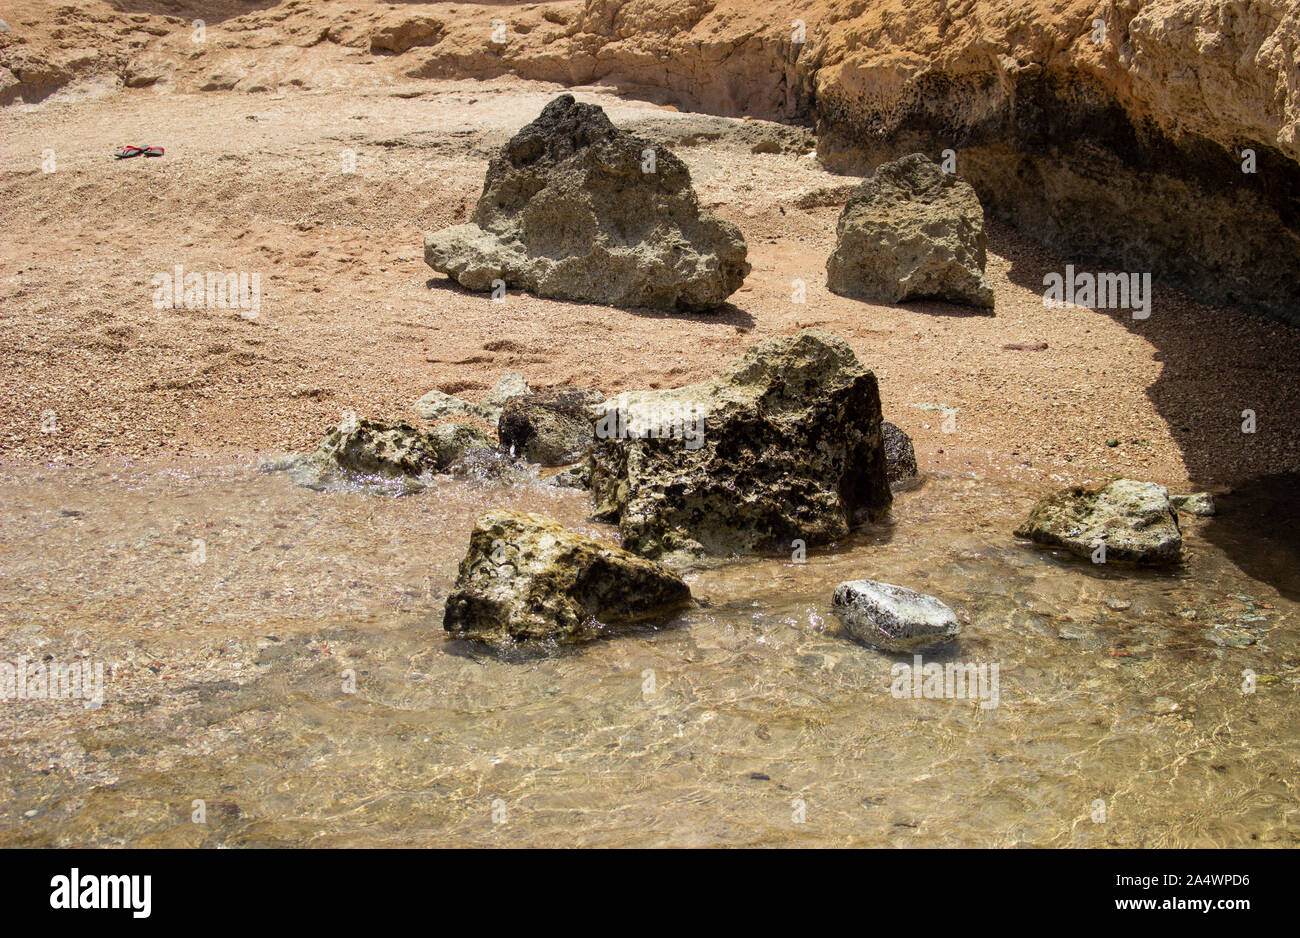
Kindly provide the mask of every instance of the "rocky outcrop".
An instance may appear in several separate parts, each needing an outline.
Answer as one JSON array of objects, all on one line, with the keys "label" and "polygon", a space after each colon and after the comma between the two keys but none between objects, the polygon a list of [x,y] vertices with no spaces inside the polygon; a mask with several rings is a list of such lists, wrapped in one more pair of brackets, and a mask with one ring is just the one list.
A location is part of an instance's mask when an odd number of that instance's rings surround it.
[{"label": "rocky outcrop", "polygon": [[565,466],[579,462],[588,454],[594,442],[594,421],[591,408],[606,398],[601,392],[590,389],[564,387],[514,398],[505,404],[498,425],[498,434],[501,445],[533,462],[546,466]]},{"label": "rocky outcrop", "polygon": [[1177,518],[1164,487],[1151,483],[1120,479],[1095,492],[1079,489],[1071,489],[1048,496],[1039,501],[1026,520],[1014,532],[1016,537],[1025,538],[1046,546],[1062,547],[1081,557],[1100,558],[1099,547],[1104,544],[1104,559],[1154,565],[1175,563],[1180,559],[1182,540]]},{"label": "rocky outcrop", "polygon": [[716,380],[671,390],[628,393],[609,400],[597,422],[591,488],[596,517],[619,524],[625,548],[647,556],[688,560],[702,555],[764,550],[788,550],[795,539],[811,545],[828,543],[847,535],[855,522],[883,517],[891,502],[881,435],[880,403],[875,375],[861,365],[845,341],[820,329],[807,329],[794,336],[768,339],[752,348]]},{"label": "rocky outcrop", "polygon": [[690,589],[677,575],[658,564],[578,534],[541,515],[494,509],[477,520],[453,590],[447,599],[442,626],[449,634],[498,646],[545,643],[570,644],[594,639],[621,625],[667,620],[690,603]]},{"label": "rocky outcrop", "polygon": [[434,270],[448,274],[470,290],[490,290],[497,281],[544,297],[612,305],[680,310],[709,310],[719,305],[740,286],[749,270],[744,239],[736,227],[700,208],[686,166],[669,149],[616,129],[598,106],[578,103],[571,95],[561,95],[492,157],[471,224],[456,226],[425,236],[425,260]]},{"label": "rocky outcrop", "polygon": [[913,444],[909,436],[897,426],[887,421],[882,421],[882,436],[886,460],[887,476],[890,483],[906,482],[916,478],[918,471]]},{"label": "rocky outcrop", "polygon": [[909,653],[952,640],[960,634],[961,628],[955,613],[937,598],[903,587],[872,580],[864,579],[843,582],[834,590],[831,607],[853,637],[859,641],[890,652]]},{"label": "rocky outcrop", "polygon": [[836,248],[826,263],[828,289],[842,295],[879,303],[898,303],[906,300],[935,298],[986,308],[993,307],[993,292],[985,275],[986,251],[983,211],[972,188],[919,153],[880,166],[851,195],[838,221]]}]

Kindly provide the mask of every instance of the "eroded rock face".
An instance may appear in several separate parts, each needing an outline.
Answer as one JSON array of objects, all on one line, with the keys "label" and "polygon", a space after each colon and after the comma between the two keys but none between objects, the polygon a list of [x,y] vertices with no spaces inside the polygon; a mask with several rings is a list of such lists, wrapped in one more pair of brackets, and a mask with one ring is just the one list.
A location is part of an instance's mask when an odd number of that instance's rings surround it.
[{"label": "eroded rock face", "polygon": [[443,622],[446,631],[457,637],[474,639],[497,646],[551,642],[566,644],[592,640],[618,625],[668,620],[690,602],[690,590],[680,577],[661,565],[578,534],[541,515],[494,509],[481,516],[474,526],[467,555],[462,559],[454,589],[447,599]]},{"label": "eroded rock face", "polygon": [[895,303],[907,300],[934,298],[985,308],[993,307],[993,292],[985,275],[986,244],[982,206],[971,187],[919,153],[882,165],[852,193],[838,221],[836,249],[827,262],[827,286],[835,293],[871,302]]},{"label": "eroded rock face", "polygon": [[501,444],[531,462],[547,466],[565,466],[579,462],[588,454],[594,442],[594,423],[591,408],[606,399],[601,392],[583,388],[555,388],[549,390],[512,399],[504,406],[498,426],[498,434]]},{"label": "eroded rock face", "polygon": [[840,583],[833,594],[832,608],[856,640],[894,653],[910,653],[953,639],[961,633],[960,624],[953,610],[935,597],[903,587],[872,580],[862,579]]},{"label": "eroded rock face", "polygon": [[764,550],[790,551],[794,539],[811,546],[844,537],[856,521],[880,519],[891,504],[881,432],[880,403],[875,375],[860,364],[845,341],[821,329],[807,329],[794,336],[768,339],[752,348],[716,380],[671,390],[628,393],[609,400],[597,424],[591,487],[596,517],[618,523],[625,548],[646,556],[690,560],[701,555]]},{"label": "eroded rock face", "polygon": [[686,166],[668,149],[616,129],[597,105],[579,104],[568,94],[558,97],[493,156],[471,224],[456,226],[425,236],[425,263],[471,289],[489,290],[496,279],[544,297],[613,305],[681,310],[707,310],[719,305],[740,286],[749,270],[745,243],[737,227],[700,208]]},{"label": "eroded rock face", "polygon": [[1062,547],[1081,557],[1091,558],[1100,543],[1105,545],[1105,559],[1155,565],[1176,563],[1180,558],[1182,542],[1177,517],[1165,488],[1156,484],[1120,479],[1095,492],[1079,489],[1066,490],[1041,499],[1014,535],[1043,545]]}]

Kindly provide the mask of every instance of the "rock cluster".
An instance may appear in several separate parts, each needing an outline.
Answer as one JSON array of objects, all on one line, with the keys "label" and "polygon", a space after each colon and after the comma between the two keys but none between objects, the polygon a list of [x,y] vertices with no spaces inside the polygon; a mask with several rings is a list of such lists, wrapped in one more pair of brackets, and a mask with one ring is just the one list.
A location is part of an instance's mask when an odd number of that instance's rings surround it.
[{"label": "rock cluster", "polygon": [[492,290],[497,281],[550,298],[623,306],[705,311],[718,306],[740,286],[749,269],[746,244],[737,227],[700,208],[685,164],[666,148],[616,129],[599,106],[579,103],[568,93],[557,98],[492,157],[472,221],[425,236],[425,262],[472,290]]},{"label": "rock cluster", "polygon": [[346,421],[330,429],[315,451],[269,462],[263,467],[269,470],[285,470],[300,484],[313,488],[323,488],[337,482],[380,482],[388,480],[418,481],[421,477],[446,471],[469,452],[494,446],[491,438],[470,424],[446,424],[427,430],[415,428],[406,423],[362,418]]}]

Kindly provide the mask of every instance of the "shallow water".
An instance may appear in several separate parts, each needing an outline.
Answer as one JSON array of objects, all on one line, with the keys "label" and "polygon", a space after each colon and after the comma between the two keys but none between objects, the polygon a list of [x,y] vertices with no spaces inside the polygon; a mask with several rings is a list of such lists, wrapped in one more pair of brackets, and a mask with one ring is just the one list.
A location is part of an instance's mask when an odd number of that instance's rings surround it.
[{"label": "shallow water", "polygon": [[[586,495],[534,485],[511,489],[445,478],[409,497],[306,490],[246,466],[118,467],[49,468],[0,481],[0,658],[104,663],[104,706],[38,698],[0,701],[0,845],[267,846],[583,845],[1238,846],[1300,844],[1300,654],[1294,593],[1244,574],[1270,565],[1204,535],[1202,521],[1187,522],[1188,564],[1171,574],[1092,565],[1018,543],[1009,533],[1039,493],[1007,484],[943,477],[897,495],[892,521],[796,563],[789,558],[751,559],[687,575],[700,606],[661,630],[639,630],[546,657],[504,662],[444,636],[440,614],[476,514],[494,505],[538,511],[610,541],[614,529],[586,521]],[[938,595],[965,619],[963,638],[934,661],[999,665],[997,707],[976,700],[895,698],[893,666],[911,662],[850,642],[828,608],[834,584],[858,576],[882,579]],[[1243,693],[1244,670],[1258,674],[1255,693]]]}]

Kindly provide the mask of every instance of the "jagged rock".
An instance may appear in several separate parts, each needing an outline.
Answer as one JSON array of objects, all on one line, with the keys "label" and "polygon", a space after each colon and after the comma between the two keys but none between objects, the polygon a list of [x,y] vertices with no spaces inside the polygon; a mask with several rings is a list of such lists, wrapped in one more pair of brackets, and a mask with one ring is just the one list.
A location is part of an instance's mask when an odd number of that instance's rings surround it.
[{"label": "jagged rock", "polygon": [[584,458],[594,443],[594,425],[591,407],[605,400],[603,393],[591,389],[571,388],[557,388],[515,398],[505,404],[498,426],[498,435],[502,446],[524,456],[528,461],[546,466],[570,465]]},{"label": "jagged rock", "polygon": [[447,417],[467,415],[473,412],[473,405],[468,402],[436,389],[428,392],[415,402],[412,408],[416,415],[426,420],[433,421],[440,420]]},{"label": "jagged rock", "polygon": [[471,289],[489,290],[496,279],[545,297],[615,305],[695,310],[715,308],[740,286],[749,269],[745,243],[737,227],[700,208],[685,164],[666,148],[616,129],[598,106],[578,103],[567,93],[552,101],[490,160],[483,191],[471,222],[425,236],[425,263]]},{"label": "jagged rock", "polygon": [[1200,492],[1173,496],[1169,500],[1176,510],[1195,516],[1212,516],[1216,514],[1216,506],[1212,492]]},{"label": "jagged rock", "polygon": [[537,642],[575,643],[590,640],[618,625],[668,619],[690,602],[690,590],[680,577],[661,565],[578,534],[541,515],[494,509],[477,519],[454,588],[446,602],[443,626],[453,636],[476,639],[497,646]]},{"label": "jagged rock", "polygon": [[1170,564],[1180,559],[1182,541],[1177,519],[1164,486],[1121,478],[1094,492],[1076,488],[1050,495],[1040,500],[1025,521],[1014,532],[1016,537],[1025,538],[1043,545],[1062,547],[1081,557],[1091,557],[1100,542],[1105,543],[1105,559],[1148,564]]},{"label": "jagged rock", "polygon": [[671,390],[628,393],[606,402],[597,423],[591,488],[596,518],[618,522],[626,548],[646,556],[674,555],[684,560],[704,553],[723,554],[756,550],[789,550],[792,540],[819,545],[845,536],[856,521],[881,518],[891,504],[881,432],[880,405],[876,377],[858,362],[847,342],[821,329],[807,329],[794,336],[770,338],[752,348],[716,380]]},{"label": "jagged rock", "polygon": [[918,472],[913,444],[909,436],[894,424],[882,421],[882,437],[886,457],[887,477],[891,483],[905,481],[915,478]]},{"label": "jagged rock", "polygon": [[832,608],[855,639],[887,651],[902,653],[917,651],[957,637],[961,630],[956,614],[937,598],[902,587],[873,580],[863,579],[843,582],[833,591]]},{"label": "jagged rock", "polygon": [[882,165],[854,191],[839,218],[836,249],[827,262],[827,287],[838,294],[871,302],[894,303],[915,299],[936,298],[990,309],[994,304],[993,292],[985,275],[986,255],[983,210],[973,188],[919,153]]},{"label": "jagged rock", "polygon": [[362,418],[340,424],[330,430],[315,451],[269,462],[263,466],[268,470],[288,470],[297,483],[314,488],[322,488],[341,481],[417,480],[423,476],[444,471],[454,464],[467,450],[493,446],[492,441],[479,429],[467,424],[447,424],[428,430],[417,429],[405,423]]}]

